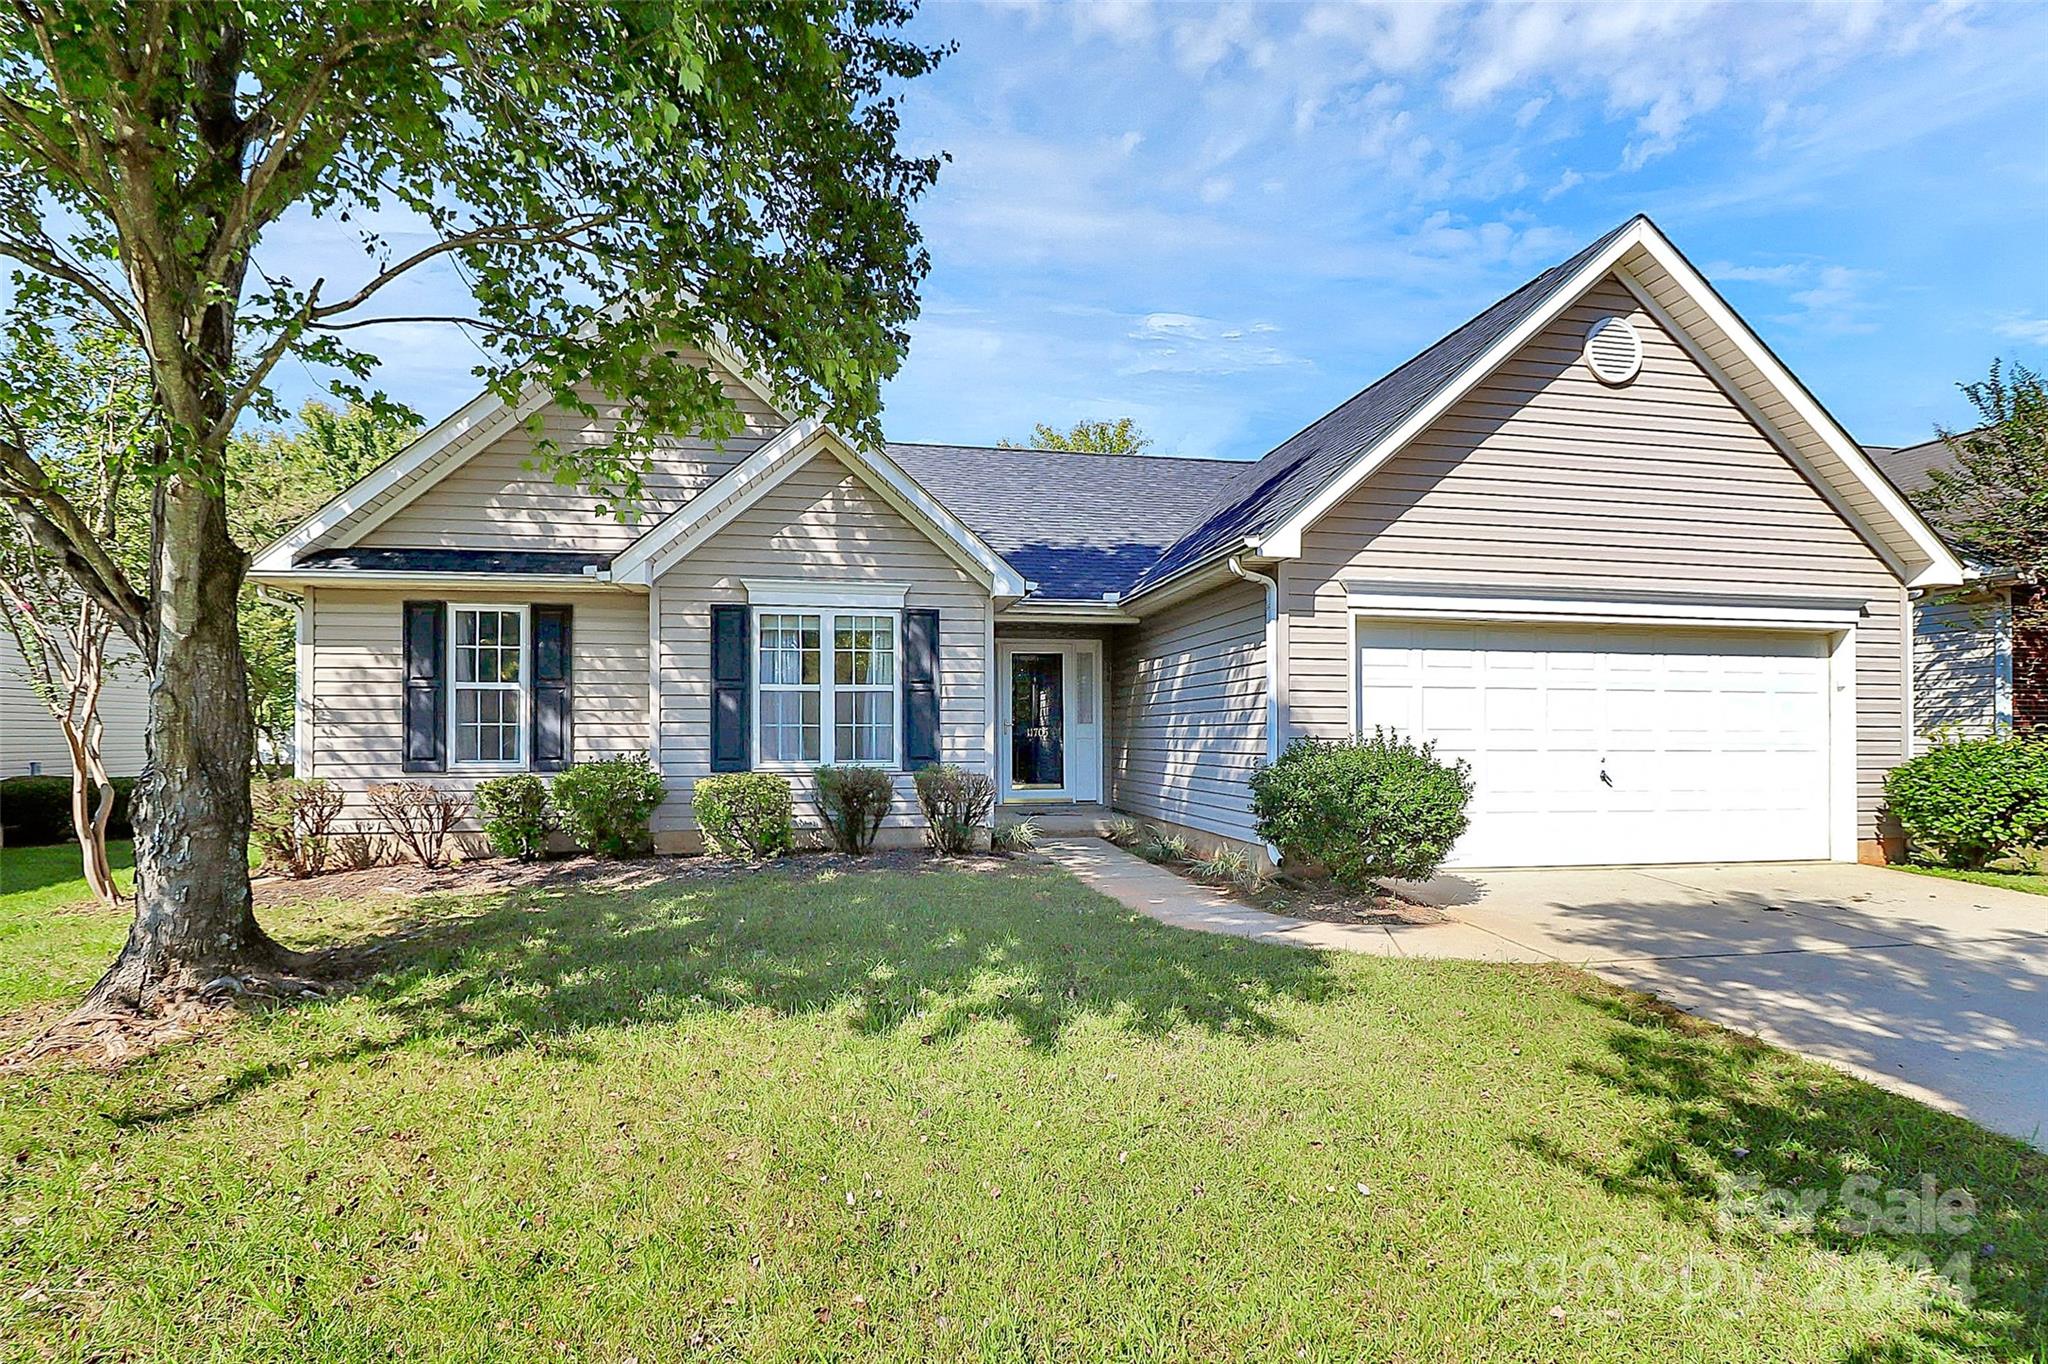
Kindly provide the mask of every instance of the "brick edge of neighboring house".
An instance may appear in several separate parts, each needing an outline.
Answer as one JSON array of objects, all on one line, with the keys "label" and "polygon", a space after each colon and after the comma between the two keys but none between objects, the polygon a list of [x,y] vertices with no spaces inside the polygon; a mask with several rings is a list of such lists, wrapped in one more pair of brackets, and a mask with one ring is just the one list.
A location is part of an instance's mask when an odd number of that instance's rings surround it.
[{"label": "brick edge of neighboring house", "polygon": [[2012,651],[2012,719],[2015,732],[2048,736],[2048,589],[2033,587],[2024,596],[2016,589]]}]

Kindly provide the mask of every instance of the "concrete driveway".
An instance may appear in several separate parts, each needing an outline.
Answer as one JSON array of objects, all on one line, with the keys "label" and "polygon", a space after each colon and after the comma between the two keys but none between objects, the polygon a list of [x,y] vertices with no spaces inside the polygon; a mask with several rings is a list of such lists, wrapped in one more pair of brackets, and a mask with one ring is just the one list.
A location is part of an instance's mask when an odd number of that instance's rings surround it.
[{"label": "concrete driveway", "polygon": [[1868,1079],[2036,1144],[2048,1144],[2048,898],[1844,863],[1511,871],[1446,875],[1408,892],[1536,958],[1548,957],[1589,968],[1606,978],[1653,993],[1680,1008],[1854,1071]]}]

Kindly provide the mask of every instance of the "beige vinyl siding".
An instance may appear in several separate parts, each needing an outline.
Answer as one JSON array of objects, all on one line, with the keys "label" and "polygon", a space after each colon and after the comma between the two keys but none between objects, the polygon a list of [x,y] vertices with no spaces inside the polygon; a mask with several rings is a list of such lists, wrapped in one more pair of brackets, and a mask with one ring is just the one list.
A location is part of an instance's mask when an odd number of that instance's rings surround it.
[{"label": "beige vinyl siding", "polygon": [[[723,386],[746,419],[746,430],[721,446],[700,439],[664,439],[652,453],[640,515],[630,523],[597,509],[595,497],[578,485],[557,483],[547,471],[526,466],[535,459],[536,437],[521,423],[466,457],[451,456],[452,467],[408,504],[355,542],[367,547],[451,547],[497,549],[615,551],[623,549],[656,521],[687,502],[784,427],[780,417],[728,375]],[[551,405],[541,411],[541,436],[565,451],[612,442],[620,424],[619,409],[588,389],[583,395],[601,412],[595,419]],[[406,486],[415,490],[434,472],[428,469]],[[407,495],[403,487],[379,502]]]},{"label": "beige vinyl siding", "polygon": [[1253,584],[1234,584],[1174,606],[1120,631],[1111,645],[1110,785],[1112,805],[1119,810],[1249,842],[1256,837],[1249,809],[1249,778],[1266,753],[1265,593]]},{"label": "beige vinyl siding", "polygon": [[497,771],[406,774],[403,770],[403,603],[412,600],[445,600],[457,603],[525,604],[562,601],[572,605],[571,675],[574,752],[577,761],[647,752],[649,735],[647,598],[627,592],[514,592],[463,587],[440,592],[361,591],[326,588],[310,594],[312,697],[310,775],[338,782],[350,796],[350,817],[360,814],[362,789],[374,783],[416,778],[467,792]]},{"label": "beige vinyl siding", "polygon": [[[29,684],[26,664],[11,633],[0,630],[0,777],[27,775],[32,764],[39,764],[42,775],[69,776],[72,769],[70,750],[59,725]],[[109,640],[107,677],[98,700],[98,713],[102,723],[101,756],[109,776],[134,776],[141,772],[145,761],[148,684],[138,654],[119,636]]]},{"label": "beige vinyl siding", "polygon": [[[658,580],[655,589],[660,617],[660,760],[673,796],[655,817],[658,832],[695,830],[689,803],[696,779],[710,772],[710,608],[717,603],[747,603],[747,578],[801,579],[821,584],[908,583],[907,608],[936,608],[940,613],[940,748],[942,760],[981,771],[989,770],[987,685],[990,600],[987,590],[843,463],[826,452],[813,457]],[[896,778],[896,798],[885,828],[922,827],[908,773]],[[800,823],[816,824],[809,776],[795,772]]]},{"label": "beige vinyl siding", "polygon": [[1953,596],[1929,599],[1914,604],[1914,730],[1921,747],[1929,740],[1988,737],[2000,731],[2001,712],[2009,719],[2012,617],[2009,596],[2003,591],[1966,598]]},{"label": "beige vinyl siding", "polygon": [[[1851,597],[1866,607],[1856,638],[1860,838],[1875,838],[1882,777],[1904,754],[1906,595],[1901,581],[1849,523],[1620,284],[1604,281],[1308,531],[1300,559],[1282,565],[1288,668],[1287,722],[1290,732],[1340,736],[1352,725],[1353,638],[1346,583],[1568,595],[1574,590]],[[1591,376],[1579,358],[1586,326],[1609,313],[1628,316],[1645,340],[1643,372],[1630,384],[1612,389]]]}]

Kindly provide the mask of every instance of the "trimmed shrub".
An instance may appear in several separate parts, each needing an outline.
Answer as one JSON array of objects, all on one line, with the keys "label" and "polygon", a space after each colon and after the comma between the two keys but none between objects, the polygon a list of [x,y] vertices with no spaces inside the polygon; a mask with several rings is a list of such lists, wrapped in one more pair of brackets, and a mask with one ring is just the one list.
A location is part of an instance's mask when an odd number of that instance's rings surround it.
[{"label": "trimmed shrub", "polygon": [[343,808],[345,799],[341,790],[328,780],[285,777],[254,781],[251,787],[252,835],[263,853],[265,864],[297,880],[318,875],[325,869],[331,831]]},{"label": "trimmed shrub", "polygon": [[692,797],[693,811],[708,850],[717,855],[755,859],[771,858],[790,851],[794,841],[792,792],[788,779],[773,773],[751,772],[712,775],[697,780]]},{"label": "trimmed shrub", "polygon": [[[76,837],[70,816],[71,778],[67,775],[18,776],[0,780],[0,840],[9,846],[41,846],[68,843]],[[131,806],[135,777],[117,777],[110,779],[115,801],[107,832],[109,839],[132,839]],[[96,788],[91,799],[97,799]]]},{"label": "trimmed shrub", "polygon": [[888,773],[877,767],[854,765],[828,765],[815,768],[816,796],[819,812],[834,849],[857,856],[868,852],[893,799],[893,783]]},{"label": "trimmed shrub", "polygon": [[543,778],[529,774],[518,774],[482,781],[476,787],[476,803],[481,823],[492,847],[499,855],[524,861],[537,861],[545,856],[547,838],[557,819],[557,813]]},{"label": "trimmed shrub", "polygon": [[1886,806],[1905,829],[1912,844],[1934,851],[1952,868],[1975,869],[2048,840],[2048,739],[1995,738],[1944,742],[1892,769],[1885,781]]},{"label": "trimmed shrub", "polygon": [[553,778],[551,796],[563,827],[577,843],[591,853],[603,857],[621,857],[644,851],[650,846],[649,820],[666,796],[666,785],[643,753],[576,764]]},{"label": "trimmed shrub", "polygon": [[1252,807],[1260,837],[1279,847],[1286,858],[1319,862],[1337,883],[1353,890],[1370,890],[1376,878],[1423,879],[1433,876],[1468,825],[1467,809],[1474,789],[1468,764],[1438,762],[1431,744],[1414,744],[1377,728],[1372,736],[1340,742],[1304,738],[1295,740],[1276,762],[1253,774]]},{"label": "trimmed shrub", "polygon": [[927,822],[926,840],[933,851],[942,855],[960,855],[973,852],[981,830],[988,825],[996,796],[994,780],[987,775],[948,764],[925,767],[915,774],[914,783],[919,803]]},{"label": "trimmed shrub", "polygon": [[332,835],[331,855],[343,869],[354,871],[364,870],[378,865],[383,859],[376,831],[371,825],[356,820],[348,829]]},{"label": "trimmed shrub", "polygon": [[469,800],[456,793],[419,780],[368,786],[365,799],[387,835],[425,868],[437,868],[444,865],[448,835],[468,811]]}]

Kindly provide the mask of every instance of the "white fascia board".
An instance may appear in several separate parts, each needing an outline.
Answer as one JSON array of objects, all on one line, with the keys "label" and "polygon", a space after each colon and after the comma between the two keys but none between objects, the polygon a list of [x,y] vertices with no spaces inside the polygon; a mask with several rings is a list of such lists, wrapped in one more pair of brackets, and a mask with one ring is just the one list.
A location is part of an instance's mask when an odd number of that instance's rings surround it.
[{"label": "white fascia board", "polygon": [[1256,548],[1261,557],[1299,558],[1303,533],[1395,455],[1423,433],[1477,385],[1554,321],[1557,315],[1618,265],[1621,259],[1655,231],[1646,220],[1638,219],[1601,252],[1553,290],[1549,297],[1524,320],[1469,364],[1404,422],[1361,453],[1341,476],[1331,481],[1282,525],[1260,538]]},{"label": "white fascia board", "polygon": [[1827,631],[1853,628],[1862,615],[1857,602],[1790,599],[1783,601],[1604,596],[1585,598],[1390,592],[1379,584],[1347,584],[1348,605],[1353,613],[1378,618],[1542,624],[1631,625],[1704,628]]},{"label": "white fascia board", "polygon": [[810,456],[807,449],[822,434],[822,423],[808,417],[786,427],[702,491],[648,529],[613,560],[610,571],[615,580],[649,582],[764,495]]},{"label": "white fascia board", "polygon": [[[475,397],[258,553],[251,568],[264,571],[290,568],[296,553],[317,543],[339,525],[439,457],[462,443],[492,439],[519,419],[497,394],[488,390]],[[401,506],[411,499],[400,499]]]},{"label": "white fascia board", "polygon": [[1925,561],[1906,579],[1909,587],[1959,586],[1965,579],[1965,569],[1935,531],[1874,466],[1862,449],[1776,358],[1753,331],[1667,239],[1651,228],[1639,244],[1685,291],[1713,325],[1723,333],[1818,436],[1849,473],[1898,526]]},{"label": "white fascia board", "polygon": [[870,483],[881,496],[915,524],[998,597],[1024,597],[1032,585],[962,521],[922,487],[882,449],[854,447],[834,432],[834,440],[850,457],[849,462],[870,472],[877,481]]},{"label": "white fascia board", "polygon": [[252,569],[247,575],[250,581],[281,590],[302,591],[315,588],[388,589],[434,589],[453,586],[467,587],[494,586],[529,591],[583,593],[617,591],[645,592],[642,584],[617,582],[595,575],[576,577],[559,574],[507,573],[471,571],[409,572],[364,570],[309,571],[287,568],[274,570]]},{"label": "white fascia board", "polygon": [[1063,623],[1086,624],[1093,623],[1116,624],[1136,622],[1139,618],[1125,610],[1119,604],[1087,599],[1040,599],[1028,598],[1000,610],[998,620],[1004,623]]}]

